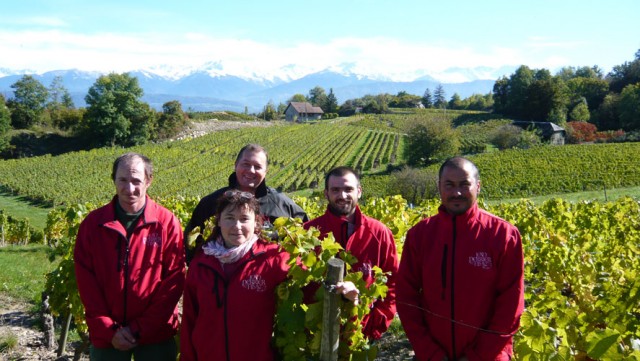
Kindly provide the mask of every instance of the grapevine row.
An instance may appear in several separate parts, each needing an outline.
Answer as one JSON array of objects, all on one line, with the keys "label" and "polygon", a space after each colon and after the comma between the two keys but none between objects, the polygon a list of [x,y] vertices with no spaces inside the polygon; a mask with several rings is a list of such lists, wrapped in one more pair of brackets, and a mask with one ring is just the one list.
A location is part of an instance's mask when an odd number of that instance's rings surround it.
[{"label": "grapevine row", "polygon": [[[640,202],[629,198],[623,198],[615,202],[584,202],[573,204],[555,198],[538,207],[526,200],[513,204],[502,204],[485,208],[517,226],[521,233],[525,258],[525,296],[526,308],[522,316],[520,329],[514,339],[514,349],[518,360],[637,360],[640,356],[637,336],[640,331],[640,236]],[[78,205],[51,212],[47,225],[48,240],[57,245],[56,252],[64,258],[59,267],[47,277],[47,290],[51,296],[51,308],[60,314],[71,310],[78,330],[86,330],[82,309],[73,277],[72,258],[73,241],[78,224],[93,205],[82,206]],[[407,230],[421,219],[437,212],[439,201],[428,201],[416,207],[409,207],[406,201],[398,196],[383,198],[371,198],[362,207],[362,212],[380,220],[392,230],[400,255]],[[182,222],[197,203],[197,198],[166,198],[158,200],[177,214]],[[326,205],[318,199],[295,198],[295,202],[302,205],[307,213],[313,217],[321,213]],[[305,350],[316,347],[300,339],[297,350]],[[292,237],[310,237],[307,232],[299,228]],[[304,330],[304,324],[296,324],[296,329]],[[287,333],[277,336],[281,342]]]}]

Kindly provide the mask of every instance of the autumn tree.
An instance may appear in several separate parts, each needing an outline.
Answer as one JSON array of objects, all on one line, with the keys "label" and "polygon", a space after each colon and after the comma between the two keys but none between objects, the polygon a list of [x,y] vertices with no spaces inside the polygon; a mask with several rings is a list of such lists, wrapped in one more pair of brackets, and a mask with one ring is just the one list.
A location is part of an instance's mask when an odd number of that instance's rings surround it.
[{"label": "autumn tree", "polygon": [[566,132],[567,130],[567,142],[569,143],[576,144],[584,142],[591,142],[595,140],[597,129],[595,125],[590,123],[577,121],[571,121],[567,123]]}]

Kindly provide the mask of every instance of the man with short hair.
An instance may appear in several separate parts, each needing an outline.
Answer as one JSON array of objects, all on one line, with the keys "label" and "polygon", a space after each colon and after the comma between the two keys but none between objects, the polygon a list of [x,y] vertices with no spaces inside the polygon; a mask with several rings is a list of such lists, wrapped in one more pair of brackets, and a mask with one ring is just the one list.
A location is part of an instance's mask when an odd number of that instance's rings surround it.
[{"label": "man with short hair", "polygon": [[438,184],[442,204],[437,214],[421,221],[408,231],[404,245],[397,282],[398,311],[403,327],[419,361],[475,361],[484,360],[507,361],[513,358],[513,337],[519,326],[519,320],[524,308],[524,264],[521,237],[517,228],[505,221],[479,208],[477,202],[480,185],[478,168],[470,161],[461,157],[454,157],[445,161],[440,168]]},{"label": "man with short hair", "polygon": [[83,305],[91,343],[90,356],[91,361],[114,360],[130,361],[132,356],[138,361],[175,361],[178,352],[173,336],[177,333],[179,319],[177,305],[182,293],[185,279],[184,253],[182,242],[182,231],[178,219],[168,210],[157,204],[147,196],[147,190],[153,180],[153,169],[151,161],[141,154],[127,153],[116,159],[112,169],[112,177],[116,190],[116,195],[110,203],[89,213],[79,227],[74,252],[75,271],[78,288]]},{"label": "man with short hair", "polygon": [[[260,211],[265,221],[263,228],[268,230],[272,227],[272,223],[276,218],[283,217],[300,218],[303,222],[308,220],[306,213],[286,195],[266,185],[265,177],[267,172],[268,158],[266,150],[258,144],[248,144],[239,151],[235,161],[235,171],[229,177],[229,185],[220,189],[202,198],[194,210],[191,218],[185,229],[184,233],[186,242],[192,230],[199,226],[201,233],[204,228],[206,220],[215,215],[217,199],[229,189],[236,189],[251,193],[257,198],[260,204]],[[185,244],[187,252],[187,261],[189,262],[195,253]],[[195,244],[202,244],[204,240],[199,236]]]},{"label": "man with short hair", "polygon": [[[388,328],[395,315],[395,279],[398,266],[398,258],[394,239],[391,230],[379,221],[363,214],[357,204],[362,194],[362,190],[357,172],[349,167],[338,167],[331,170],[325,177],[325,188],[324,193],[328,203],[327,210],[323,215],[304,224],[305,228],[315,227],[320,230],[322,239],[329,233],[333,233],[334,238],[343,248],[351,253],[359,261],[353,265],[353,271],[363,273],[363,278],[368,285],[373,283],[375,276],[372,271],[373,266],[381,267],[382,271],[390,273],[387,283],[388,289],[386,297],[377,301],[373,304],[370,312],[363,321],[363,334],[371,340],[379,339]],[[357,301],[357,292],[351,292],[354,285],[350,282],[346,282],[337,291],[352,301]]]}]

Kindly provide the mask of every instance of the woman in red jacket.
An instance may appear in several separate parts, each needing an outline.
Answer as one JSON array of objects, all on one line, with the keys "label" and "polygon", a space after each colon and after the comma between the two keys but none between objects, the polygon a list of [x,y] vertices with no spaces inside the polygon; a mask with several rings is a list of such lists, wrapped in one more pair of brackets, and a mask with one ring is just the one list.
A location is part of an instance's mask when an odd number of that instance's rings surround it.
[{"label": "woman in red jacket", "polygon": [[210,239],[192,261],[189,268],[184,293],[180,346],[181,360],[225,360],[230,361],[257,360],[271,361],[275,359],[271,342],[276,305],[275,288],[287,278],[289,255],[279,249],[279,245],[260,239],[261,218],[259,214],[259,203],[252,194],[230,189],[219,199],[216,214],[216,226]]}]

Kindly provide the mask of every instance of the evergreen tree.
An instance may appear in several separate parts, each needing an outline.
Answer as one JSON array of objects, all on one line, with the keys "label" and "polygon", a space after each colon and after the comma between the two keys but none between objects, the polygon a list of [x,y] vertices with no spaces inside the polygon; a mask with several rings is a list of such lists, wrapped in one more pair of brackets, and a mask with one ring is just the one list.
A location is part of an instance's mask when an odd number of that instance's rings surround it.
[{"label": "evergreen tree", "polygon": [[433,105],[433,100],[431,92],[429,88],[427,88],[424,93],[423,97],[422,98],[422,103],[425,108],[433,108],[434,104]]},{"label": "evergreen tree", "polygon": [[434,107],[439,109],[446,108],[447,105],[446,94],[442,85],[443,84],[439,84],[436,88],[434,92]]},{"label": "evergreen tree", "polygon": [[324,104],[323,110],[327,113],[337,113],[338,111],[338,102],[332,88],[330,88],[330,92],[327,96],[325,106]]}]

